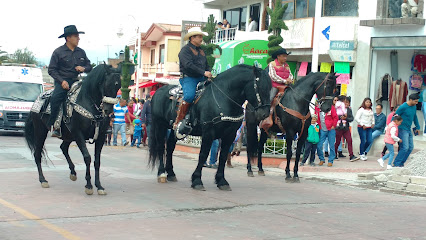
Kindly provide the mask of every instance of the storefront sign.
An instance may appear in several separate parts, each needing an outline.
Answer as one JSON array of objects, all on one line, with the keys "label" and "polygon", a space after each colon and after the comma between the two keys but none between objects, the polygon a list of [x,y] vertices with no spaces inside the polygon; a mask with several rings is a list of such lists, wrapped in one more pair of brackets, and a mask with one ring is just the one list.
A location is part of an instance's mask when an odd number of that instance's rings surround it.
[{"label": "storefront sign", "polygon": [[312,48],[313,26],[313,18],[306,18],[308,19],[286,20],[285,23],[290,30],[282,31],[281,35],[284,40],[281,46],[285,48],[291,49],[304,48]]},{"label": "storefront sign", "polygon": [[330,41],[330,50],[346,50],[344,51],[350,50],[355,50],[354,41]]},{"label": "storefront sign", "polygon": [[356,51],[337,50],[329,50],[329,55],[332,60],[332,61],[347,62],[356,62]]}]

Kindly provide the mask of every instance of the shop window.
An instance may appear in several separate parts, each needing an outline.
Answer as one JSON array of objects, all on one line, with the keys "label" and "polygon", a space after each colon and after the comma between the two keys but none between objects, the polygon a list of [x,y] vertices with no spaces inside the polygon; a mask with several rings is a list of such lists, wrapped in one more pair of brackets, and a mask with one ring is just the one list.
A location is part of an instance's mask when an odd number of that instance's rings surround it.
[{"label": "shop window", "polygon": [[232,29],[233,28],[238,27],[239,30],[245,30],[246,28],[247,11],[247,7],[243,7],[239,8],[231,9],[223,11],[223,13],[224,19],[228,19],[227,20],[230,24]]},{"label": "shop window", "polygon": [[155,65],[155,49],[151,49],[151,57],[150,55],[151,59],[151,65]]},{"label": "shop window", "polygon": [[[259,4],[252,4],[254,5],[250,5],[250,8],[249,17],[253,19],[252,20],[256,21],[258,26],[256,30],[257,31],[259,31],[260,23],[259,18],[260,20],[260,13],[261,5]],[[263,19],[267,21],[265,21],[265,25],[268,26],[269,22],[269,17],[267,17]],[[264,13],[267,15],[267,14],[266,10]]]},{"label": "shop window", "polygon": [[288,7],[284,14],[283,19],[283,20],[300,19],[300,18],[313,17],[315,16],[315,6],[316,0],[283,0],[282,2],[283,6],[284,4],[288,4]]},{"label": "shop window", "polygon": [[323,12],[322,16],[358,16],[358,0],[323,0]]},{"label": "shop window", "polygon": [[401,13],[401,6],[403,2],[403,0],[387,0],[388,17],[391,18],[399,18],[402,16]]},{"label": "shop window", "polygon": [[160,63],[164,64],[165,52],[165,44],[161,44],[159,47],[159,51],[160,55],[159,62]]}]

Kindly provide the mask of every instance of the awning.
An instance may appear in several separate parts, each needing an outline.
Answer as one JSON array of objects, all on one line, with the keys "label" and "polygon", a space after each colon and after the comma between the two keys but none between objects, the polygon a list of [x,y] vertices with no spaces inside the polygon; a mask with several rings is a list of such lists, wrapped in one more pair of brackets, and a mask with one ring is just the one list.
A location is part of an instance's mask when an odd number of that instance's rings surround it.
[{"label": "awning", "polygon": [[[139,83],[139,87],[137,88],[143,88],[150,87],[159,83],[155,82],[142,82],[144,83]],[[132,86],[127,87],[130,89],[135,89],[136,87],[136,85],[132,85]]]},{"label": "awning", "polygon": [[179,85],[179,80],[180,78],[176,76],[168,76],[160,78],[155,78],[155,82],[164,84],[173,85]]}]

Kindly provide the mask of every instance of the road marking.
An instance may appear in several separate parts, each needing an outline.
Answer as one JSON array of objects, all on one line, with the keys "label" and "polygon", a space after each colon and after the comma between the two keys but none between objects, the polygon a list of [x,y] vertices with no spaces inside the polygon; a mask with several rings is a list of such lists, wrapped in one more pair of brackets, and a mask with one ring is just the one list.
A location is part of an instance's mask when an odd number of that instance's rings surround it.
[{"label": "road marking", "polygon": [[28,219],[33,220],[45,227],[58,233],[64,237],[64,238],[72,240],[79,240],[80,238],[67,231],[66,230],[48,222],[29,212],[19,207],[0,198],[0,204],[1,204],[19,213]]}]

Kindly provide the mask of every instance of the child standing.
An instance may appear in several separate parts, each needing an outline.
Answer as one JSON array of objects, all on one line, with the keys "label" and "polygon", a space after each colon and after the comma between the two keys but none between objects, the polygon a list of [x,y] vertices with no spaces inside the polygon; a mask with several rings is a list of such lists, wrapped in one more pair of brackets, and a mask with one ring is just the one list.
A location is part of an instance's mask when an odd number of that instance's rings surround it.
[{"label": "child standing", "polygon": [[387,127],[384,139],[386,146],[389,151],[389,153],[385,155],[381,158],[377,160],[382,168],[383,166],[384,168],[384,159],[385,161],[388,157],[389,158],[388,162],[387,169],[392,169],[392,164],[394,156],[394,149],[393,145],[397,142],[402,142],[402,141],[398,136],[398,126],[401,125],[401,124],[403,120],[401,116],[395,115],[395,116],[393,120]]},{"label": "child standing", "polygon": [[137,140],[138,140],[137,144],[137,148],[140,148],[142,132],[142,127],[141,120],[139,119],[135,119],[134,122],[134,131],[133,138],[131,143],[131,147],[133,147],[136,141]]},{"label": "child standing", "polygon": [[307,140],[305,143],[305,149],[303,161],[300,164],[300,166],[304,166],[310,154],[310,164],[311,166],[315,166],[314,160],[315,158],[315,154],[317,147],[317,145],[320,139],[319,134],[320,129],[318,123],[317,125],[318,116],[314,114],[312,117],[311,124],[308,129],[308,135]]}]

